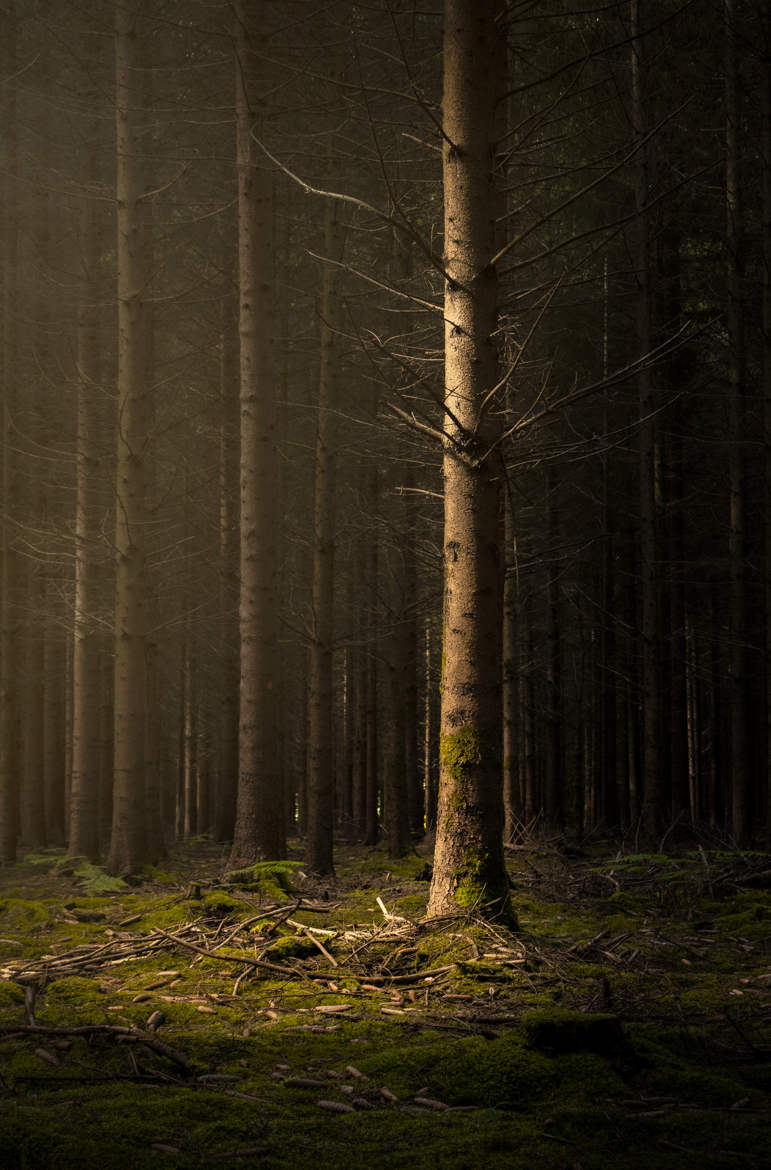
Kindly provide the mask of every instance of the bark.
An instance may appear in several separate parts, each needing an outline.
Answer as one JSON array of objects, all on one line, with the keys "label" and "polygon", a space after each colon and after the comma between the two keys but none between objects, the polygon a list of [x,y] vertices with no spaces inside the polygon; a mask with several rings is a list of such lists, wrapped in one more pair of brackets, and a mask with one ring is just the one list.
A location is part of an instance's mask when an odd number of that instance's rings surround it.
[{"label": "bark", "polygon": [[562,798],[562,676],[560,614],[560,568],[556,560],[556,550],[559,544],[559,513],[555,495],[556,489],[553,477],[548,475],[546,487],[547,511],[547,524],[552,557],[546,568],[547,575],[545,592],[547,655],[546,682],[547,699],[546,706],[546,731],[544,809],[546,820],[550,828],[558,827],[563,819]]},{"label": "bark", "polygon": [[277,482],[276,415],[272,346],[274,316],[271,177],[264,169],[252,136],[260,108],[255,61],[262,8],[241,0],[236,5],[236,144],[238,191],[240,387],[240,573],[239,628],[240,654],[239,774],[233,846],[233,863],[286,855],[285,825],[280,765],[275,749],[276,729],[278,596],[276,539],[277,535],[275,486]]},{"label": "bark", "polygon": [[729,648],[731,759],[731,830],[735,842],[740,845],[747,844],[751,815],[751,792],[747,684],[748,652],[747,587],[745,565],[746,528],[744,403],[746,364],[743,294],[743,212],[741,197],[739,134],[740,128],[736,0],[724,0],[725,23],[726,201],[726,233],[729,349],[728,392],[729,566]]},{"label": "bark", "polygon": [[[62,846],[65,838],[64,825],[66,776],[65,729],[65,681],[67,677],[65,649],[58,625],[50,621],[46,624],[43,653],[44,696],[42,737],[43,743],[43,777],[46,843],[50,846]],[[55,615],[59,591],[57,582],[49,581],[46,590],[47,611],[48,615]]]},{"label": "bark", "polygon": [[496,101],[496,7],[491,0],[446,0],[444,32],[443,152],[445,283],[444,558],[444,612],[439,797],[436,850],[427,914],[435,916],[470,908],[513,920],[503,852],[501,669],[502,570],[499,543],[499,468],[484,454],[494,434],[485,400],[499,380],[494,336],[497,324],[496,275],[490,261],[494,253],[493,136]]},{"label": "bark", "polygon": [[[98,554],[101,520],[98,489],[100,444],[106,437],[101,430],[101,322],[98,307],[100,262],[102,241],[96,202],[86,199],[83,206],[80,253],[83,276],[78,308],[75,521],[75,566],[72,663],[72,762],[69,810],[69,854],[96,860],[99,855],[100,671],[98,624],[100,581]],[[89,151],[88,176],[94,181],[96,176],[95,152]]]},{"label": "bark", "polygon": [[[219,538],[220,680],[219,723],[214,819],[214,836],[217,841],[231,841],[233,834],[237,788],[238,750],[238,676],[236,615],[238,586],[238,527],[237,504],[238,480],[238,357],[231,296],[229,287],[223,297],[221,329],[220,391],[221,405],[219,447],[219,489],[220,493]],[[226,273],[231,271],[230,249],[226,248],[224,263]]]},{"label": "bark", "polygon": [[426,832],[435,831],[438,793],[437,711],[436,696],[437,692],[435,668],[433,663],[431,622],[428,617],[425,622],[424,681],[424,734],[423,757],[424,821]]},{"label": "bark", "polygon": [[142,97],[135,10],[119,3],[115,4],[116,70],[118,329],[118,423],[116,501],[115,657],[114,662],[114,771],[112,837],[107,866],[111,873],[131,873],[147,860],[145,829],[146,699],[146,451],[148,426],[143,293],[145,285],[141,224],[138,116]]},{"label": "bark", "polygon": [[[0,358],[0,414],[2,497],[3,506],[0,515],[0,865],[15,861],[18,829],[18,766],[15,729],[17,709],[14,684],[16,673],[15,598],[18,575],[18,566],[13,541],[12,518],[16,511],[18,487],[14,455],[14,427],[17,344],[13,308],[15,304],[18,260],[18,234],[16,177],[17,157],[16,106],[12,88],[6,105],[4,175],[2,179],[1,225],[3,322]],[[16,3],[10,0],[2,19],[2,67],[6,76],[11,77],[16,73]]]},{"label": "bark", "polygon": [[[331,264],[324,264],[319,301],[320,355],[314,494],[312,612],[308,709],[308,763],[306,864],[312,872],[322,875],[333,873],[333,841],[335,806],[334,702],[333,675],[335,529],[336,525],[337,400],[338,396],[336,371],[339,305],[337,288],[339,268]],[[332,261],[341,261],[345,237],[339,221],[339,205],[330,199],[325,208],[324,231],[324,255]]]},{"label": "bark", "polygon": [[[646,836],[652,840],[659,830],[663,795],[660,768],[659,602],[658,597],[656,499],[656,434],[654,384],[650,367],[637,374],[639,406],[639,438],[638,442],[640,518],[639,539],[641,584],[640,635],[642,719],[642,771],[643,783],[641,826]],[[635,226],[635,253],[637,288],[637,350],[640,358],[650,352],[652,340],[651,254],[648,215],[645,209],[649,196],[648,146],[641,146],[637,154],[635,182],[636,219]],[[640,143],[646,132],[646,96],[644,91],[645,69],[640,38],[640,0],[631,0],[632,123],[636,140]]]},{"label": "bark", "polygon": [[[767,846],[771,844],[771,57],[761,59],[762,159],[762,230],[763,270],[763,364],[762,368],[763,388],[764,447],[763,454],[764,484],[763,498],[765,519],[764,532],[765,681],[766,765],[765,783],[766,817],[765,833]],[[766,39],[771,33],[771,14],[766,14]]]}]

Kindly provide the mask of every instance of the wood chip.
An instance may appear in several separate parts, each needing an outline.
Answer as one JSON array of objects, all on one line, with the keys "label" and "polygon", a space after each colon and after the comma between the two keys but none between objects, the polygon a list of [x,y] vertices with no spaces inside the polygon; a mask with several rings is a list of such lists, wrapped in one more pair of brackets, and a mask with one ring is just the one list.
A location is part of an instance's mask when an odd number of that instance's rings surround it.
[{"label": "wood chip", "polygon": [[298,1088],[320,1088],[326,1086],[326,1081],[317,1078],[305,1077],[289,1077],[283,1082],[287,1087]]},{"label": "wood chip", "polygon": [[353,1005],[349,1004],[343,1004],[341,1005],[317,1005],[314,1009],[315,1012],[327,1014],[337,1014],[351,1010]]},{"label": "wood chip", "polygon": [[417,1096],[413,1098],[414,1103],[436,1111],[445,1111],[449,1109],[449,1106],[445,1103],[432,1098],[421,1096]]},{"label": "wood chip", "polygon": [[367,1079],[365,1075],[353,1065],[349,1064],[344,1069],[345,1074],[356,1079]]},{"label": "wood chip", "polygon": [[52,1065],[59,1065],[60,1061],[55,1053],[41,1047],[35,1049],[35,1055],[40,1059]]},{"label": "wood chip", "polygon": [[206,1014],[217,1014],[216,1009],[210,1006],[206,1005],[198,1005],[196,1009],[199,1013]]},{"label": "wood chip", "polygon": [[393,1093],[386,1087],[380,1087],[379,1092],[383,1099],[391,1103],[394,1103],[398,1101],[398,1097]]},{"label": "wood chip", "polygon": [[317,1106],[330,1112],[345,1113],[351,1113],[355,1112],[354,1106],[343,1102],[326,1100],[321,1099],[316,1102]]}]

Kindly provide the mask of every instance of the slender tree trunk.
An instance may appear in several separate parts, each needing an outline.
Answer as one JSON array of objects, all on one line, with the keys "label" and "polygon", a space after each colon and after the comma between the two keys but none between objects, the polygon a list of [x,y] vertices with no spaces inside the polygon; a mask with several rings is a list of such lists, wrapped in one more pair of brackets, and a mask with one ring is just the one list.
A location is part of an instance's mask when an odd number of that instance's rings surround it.
[{"label": "slender tree trunk", "polygon": [[445,386],[446,404],[444,454],[444,620],[439,802],[435,859],[427,912],[431,917],[473,906],[513,922],[503,848],[501,673],[502,574],[499,532],[499,469],[485,453],[493,437],[487,400],[499,378],[494,336],[497,325],[496,275],[490,262],[494,252],[493,137],[496,101],[496,6],[492,0],[446,0],[444,29],[443,160],[445,265]]},{"label": "slender tree trunk", "polygon": [[740,159],[739,66],[736,27],[737,14],[735,0],[724,0],[725,24],[726,202],[726,230],[729,352],[728,359],[728,405],[729,569],[730,579],[729,626],[730,731],[731,739],[731,797],[730,820],[734,841],[740,845],[746,844],[750,832],[751,812],[751,789],[747,687],[747,594],[745,560],[746,531],[744,406],[746,359],[742,281],[743,275],[743,211],[741,201]]},{"label": "slender tree trunk", "polygon": [[432,656],[431,620],[427,617],[425,625],[424,682],[424,752],[423,756],[424,790],[424,821],[426,832],[433,832],[436,827],[436,815],[438,794],[437,789],[437,740],[436,697],[437,689]]},{"label": "slender tree trunk", "polygon": [[148,413],[143,293],[145,284],[141,214],[140,143],[137,112],[142,108],[135,7],[117,2],[116,9],[117,258],[118,266],[118,433],[116,500],[115,670],[114,711],[114,772],[112,838],[107,867],[113,874],[138,870],[147,858],[145,791],[146,740],[146,591],[146,475],[145,452],[148,430]]},{"label": "slender tree trunk", "polygon": [[[767,846],[771,846],[771,58],[766,57],[761,60],[762,156],[762,196],[763,302],[763,396],[764,442],[763,460],[764,472],[764,554],[765,676],[766,766],[765,773],[766,826],[765,831]],[[771,34],[771,13],[766,13],[766,44]]]},{"label": "slender tree trunk", "polygon": [[514,836],[517,821],[522,815],[519,786],[519,754],[518,745],[520,741],[519,714],[518,630],[517,621],[518,597],[518,568],[516,562],[516,538],[513,506],[510,491],[504,492],[504,550],[505,572],[503,603],[502,648],[502,686],[504,841],[511,842]]},{"label": "slender tree trunk", "polygon": [[240,468],[240,668],[239,775],[233,849],[234,862],[283,857],[286,851],[285,823],[280,764],[275,748],[277,727],[277,640],[278,620],[276,486],[277,481],[276,418],[272,347],[274,314],[271,176],[265,171],[252,136],[261,103],[257,91],[255,58],[263,7],[236,0],[236,143],[238,186],[240,384],[241,463]]},{"label": "slender tree trunk", "polygon": [[[104,412],[100,410],[102,363],[100,353],[102,339],[98,276],[103,243],[96,202],[86,198],[83,207],[80,251],[83,277],[78,308],[74,616],[72,668],[72,766],[69,811],[69,854],[95,859],[99,856],[100,666],[98,623],[101,582],[97,557],[100,536],[99,463],[100,444],[107,439],[100,425]],[[89,153],[88,169],[91,180],[96,180],[96,157],[93,149]]]},{"label": "slender tree trunk", "polygon": [[[650,368],[644,368],[637,375],[639,402],[639,452],[641,615],[640,619],[642,720],[642,768],[643,784],[641,825],[647,838],[653,838],[658,831],[661,819],[662,797],[659,744],[660,723],[659,650],[659,622],[656,505],[656,433],[653,380]],[[636,212],[637,341],[638,357],[646,355],[652,347],[651,255],[647,206],[649,196],[648,149],[642,145],[637,153],[635,184]],[[635,137],[639,144],[646,134],[646,96],[644,92],[645,71],[640,36],[640,16],[641,0],[631,0],[632,104],[632,120]]]},{"label": "slender tree trunk", "polygon": [[[238,471],[238,352],[230,284],[223,295],[221,330],[220,388],[221,408],[219,444],[219,489],[220,493],[219,534],[220,681],[219,720],[216,795],[214,814],[214,836],[217,841],[232,841],[236,805],[238,758],[238,676],[236,615],[238,586],[238,518],[237,513]],[[231,251],[226,245],[223,268],[227,274],[232,270]]]},{"label": "slender tree trunk", "polygon": [[552,552],[551,563],[546,566],[547,577],[545,590],[547,657],[546,683],[547,693],[546,715],[545,790],[544,810],[547,823],[551,828],[557,827],[561,824],[563,816],[562,799],[562,658],[559,601],[560,587],[560,568],[557,562],[557,551],[560,539],[560,523],[559,512],[555,497],[556,488],[552,474],[548,475],[546,487],[548,535]]},{"label": "slender tree trunk", "polygon": [[[65,726],[65,694],[66,664],[65,647],[57,625],[50,620],[46,626],[43,651],[44,685],[44,718],[42,731],[43,747],[43,776],[45,819],[45,838],[48,846],[62,846],[65,840],[65,787],[66,783]],[[49,580],[46,591],[47,612],[50,616],[56,612],[59,591],[56,582]]]},{"label": "slender tree trunk", "polygon": [[[18,269],[18,234],[16,174],[18,158],[15,96],[12,85],[6,105],[1,209],[2,283],[2,350],[0,354],[0,400],[2,508],[0,512],[0,865],[15,861],[18,830],[18,764],[15,729],[17,706],[18,665],[16,661],[15,606],[18,566],[13,540],[12,519],[16,511],[18,487],[14,456],[14,426],[17,355],[16,323],[14,317]],[[0,20],[1,39],[0,58],[4,74],[12,78],[16,72],[16,2],[10,0]]]},{"label": "slender tree trunk", "polygon": [[313,626],[310,653],[308,755],[309,770],[307,786],[308,813],[306,848],[306,866],[313,872],[326,875],[333,872],[333,840],[335,805],[333,655],[334,619],[334,555],[336,518],[337,398],[336,369],[338,334],[337,262],[342,258],[344,236],[338,220],[339,204],[329,199],[325,209],[324,232],[324,254],[332,263],[323,265],[319,308],[320,330],[320,361],[315,466],[313,546],[312,610]]}]

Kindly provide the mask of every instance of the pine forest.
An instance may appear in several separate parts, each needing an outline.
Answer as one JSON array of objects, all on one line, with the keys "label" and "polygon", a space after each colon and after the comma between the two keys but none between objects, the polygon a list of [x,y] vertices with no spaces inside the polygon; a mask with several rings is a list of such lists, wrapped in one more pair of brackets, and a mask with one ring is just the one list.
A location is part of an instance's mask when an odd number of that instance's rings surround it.
[{"label": "pine forest", "polygon": [[[771,6],[764,0],[366,0],[2,0],[0,7],[0,1004],[0,1170],[303,1165],[490,1167],[768,1167],[771,805]],[[196,1129],[190,1106],[143,1138],[136,1081],[221,1114],[222,1135]],[[95,1112],[78,1147],[40,1102],[80,1104],[85,1078]],[[246,1108],[298,1080],[292,1125],[269,1112],[259,1134],[245,1126]],[[139,995],[160,967],[196,964],[197,977],[162,970],[152,988],[185,985],[154,1027]],[[242,1045],[262,1027],[273,1082],[232,1088],[252,1058]],[[111,1111],[125,1110],[132,1139],[95,1135]],[[720,1066],[724,1089],[695,1087],[699,1065]],[[119,1016],[88,1005],[96,980]],[[351,1081],[350,1096],[326,1100],[338,1077]]]}]

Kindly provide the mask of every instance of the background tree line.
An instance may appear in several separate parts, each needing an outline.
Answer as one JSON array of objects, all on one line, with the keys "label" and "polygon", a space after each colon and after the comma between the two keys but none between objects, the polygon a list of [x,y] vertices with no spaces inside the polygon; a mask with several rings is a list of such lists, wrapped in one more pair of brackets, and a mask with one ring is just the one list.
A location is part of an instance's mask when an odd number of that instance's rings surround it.
[{"label": "background tree line", "polygon": [[[2,12],[2,350],[0,845],[6,863],[20,846],[64,845],[126,873],[157,857],[171,841],[210,832],[241,860],[283,855],[289,834],[304,837],[308,866],[330,873],[335,833],[401,853],[436,824],[439,771],[486,769],[502,793],[507,841],[534,824],[550,831],[630,833],[655,842],[696,825],[747,843],[767,838],[771,636],[771,28],[761,0],[626,1],[585,9],[561,0],[479,5],[486,33],[464,65],[457,92],[488,103],[464,122],[474,144],[490,123],[489,182],[470,202],[493,215],[483,271],[495,275],[494,292],[473,291],[467,311],[486,306],[491,361],[469,422],[464,394],[453,400],[445,362],[459,334],[448,304],[466,287],[445,221],[457,151],[448,128],[449,29],[463,4],[425,9],[405,0],[372,3],[90,3],[6,0]],[[445,491],[462,501],[480,467],[491,485],[478,515],[501,560],[474,604],[478,658],[488,653],[492,748],[440,740],[440,703],[449,709],[446,598],[456,546],[441,512]]]}]

